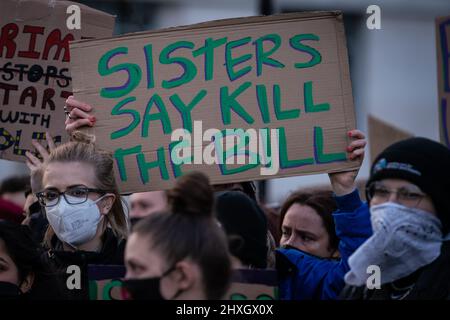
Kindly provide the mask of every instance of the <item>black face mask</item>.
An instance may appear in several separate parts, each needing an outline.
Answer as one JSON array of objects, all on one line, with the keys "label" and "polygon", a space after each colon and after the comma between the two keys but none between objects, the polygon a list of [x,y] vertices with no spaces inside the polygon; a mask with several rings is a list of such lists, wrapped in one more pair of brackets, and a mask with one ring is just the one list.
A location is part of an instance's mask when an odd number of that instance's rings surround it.
[{"label": "black face mask", "polygon": [[21,294],[21,291],[19,287],[13,283],[0,281],[0,299],[12,299],[19,298]]},{"label": "black face mask", "polygon": [[[122,293],[123,297],[128,300],[165,300],[165,298],[161,295],[160,286],[161,279],[163,278],[175,270],[175,266],[170,268],[159,277],[155,277],[138,279],[129,279],[123,281],[123,287],[124,291]],[[172,299],[176,298],[182,291],[178,291]]]},{"label": "black face mask", "polygon": [[340,260],[340,258],[336,257],[337,258],[331,257],[327,258],[312,254],[299,249],[290,245],[282,245],[281,248],[284,249],[289,249],[298,251],[313,257],[323,260]]}]

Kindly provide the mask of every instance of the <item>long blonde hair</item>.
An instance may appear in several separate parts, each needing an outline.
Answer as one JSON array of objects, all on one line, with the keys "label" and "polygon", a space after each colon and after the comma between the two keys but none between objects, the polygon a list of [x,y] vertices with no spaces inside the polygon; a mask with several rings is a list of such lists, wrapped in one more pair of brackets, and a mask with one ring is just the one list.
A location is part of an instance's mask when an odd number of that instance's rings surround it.
[{"label": "long blonde hair", "polygon": [[[49,156],[44,165],[54,162],[80,162],[92,165],[95,172],[96,187],[102,190],[107,190],[115,195],[115,199],[112,207],[110,213],[106,216],[110,226],[115,236],[119,239],[125,239],[128,234],[127,220],[124,212],[120,195],[118,190],[113,171],[113,158],[111,153],[98,149],[94,143],[94,137],[75,130],[71,137],[71,141],[63,144],[51,151]],[[51,240],[55,233],[49,224],[44,237],[44,246],[48,248],[52,248]]]}]

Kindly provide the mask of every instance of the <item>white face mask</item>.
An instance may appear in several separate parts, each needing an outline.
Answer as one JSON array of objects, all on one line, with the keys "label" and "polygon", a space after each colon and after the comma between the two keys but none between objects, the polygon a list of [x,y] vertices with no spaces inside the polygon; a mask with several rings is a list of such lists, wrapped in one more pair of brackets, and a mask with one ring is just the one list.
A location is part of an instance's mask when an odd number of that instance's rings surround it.
[{"label": "white face mask", "polygon": [[74,205],[67,203],[64,197],[61,197],[59,202],[55,207],[46,208],[47,218],[51,226],[59,239],[64,242],[74,247],[76,247],[93,239],[96,235],[98,224],[103,216],[101,215],[97,204],[103,197],[96,200],[87,199],[87,201],[81,204]]},{"label": "white face mask", "polygon": [[373,235],[360,246],[348,260],[350,270],[345,276],[345,282],[350,285],[357,286],[366,285],[367,278],[372,274],[367,272],[367,267],[374,264],[380,268],[381,276],[381,284],[389,283],[407,276],[411,274],[420,268],[429,264],[439,256],[443,239],[440,220],[431,214],[421,210],[407,207],[394,203],[389,202],[380,205],[372,206],[370,210]]}]

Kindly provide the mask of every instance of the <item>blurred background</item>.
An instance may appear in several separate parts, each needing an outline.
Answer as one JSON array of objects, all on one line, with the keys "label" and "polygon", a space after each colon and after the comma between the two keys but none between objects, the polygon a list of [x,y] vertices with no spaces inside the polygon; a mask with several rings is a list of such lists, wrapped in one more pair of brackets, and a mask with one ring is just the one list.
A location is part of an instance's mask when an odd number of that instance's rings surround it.
[{"label": "blurred background", "polygon": [[[371,159],[388,138],[412,135],[428,137],[435,140],[439,139],[437,81],[435,23],[434,19],[438,16],[450,15],[450,0],[391,0],[375,1],[357,0],[253,0],[80,0],[79,2],[116,15],[115,35],[120,34],[189,24],[217,19],[289,12],[317,10],[343,10],[346,33],[357,123],[357,127],[368,135],[370,145],[359,176],[361,186],[368,176]],[[299,188],[328,186],[327,174],[268,180],[258,185],[260,195],[267,203],[275,206],[287,196],[289,192]],[[0,182],[10,176],[29,172],[25,165],[0,159]],[[369,16],[366,12],[367,6],[375,4],[381,8],[381,30],[369,30],[366,26],[366,21]]]}]

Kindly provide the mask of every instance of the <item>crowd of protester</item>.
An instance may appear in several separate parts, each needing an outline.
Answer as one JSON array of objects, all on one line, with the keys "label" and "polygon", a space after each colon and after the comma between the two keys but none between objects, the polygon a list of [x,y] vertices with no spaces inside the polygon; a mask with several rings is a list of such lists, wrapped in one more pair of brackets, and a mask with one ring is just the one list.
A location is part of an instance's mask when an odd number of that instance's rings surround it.
[{"label": "crowd of protester", "polygon": [[[230,286],[234,269],[273,269],[277,271],[279,299],[288,300],[378,299],[385,300],[418,299],[450,299],[450,283],[450,150],[438,143],[424,138],[412,138],[392,144],[378,155],[372,166],[364,195],[360,195],[355,183],[359,170],[329,173],[330,190],[298,190],[289,195],[278,210],[270,209],[259,202],[253,181],[211,186],[207,176],[196,171],[180,177],[170,190],[131,194],[127,202],[119,192],[114,176],[112,155],[98,148],[93,138],[76,130],[81,127],[96,125],[89,113],[93,108],[70,97],[66,103],[69,116],[65,128],[71,136],[70,142],[55,146],[51,136],[47,134],[47,147],[33,140],[35,152],[26,152],[31,176],[13,177],[3,181],[0,187],[0,297],[27,299],[89,299],[88,287],[69,291],[66,284],[69,275],[66,271],[70,265],[79,265],[85,278],[88,265],[124,265],[127,269],[122,283],[124,299],[223,299]],[[348,159],[360,164],[364,161],[365,135],[357,129],[349,133]],[[369,268],[377,266],[380,272],[379,283],[373,282]]]}]

